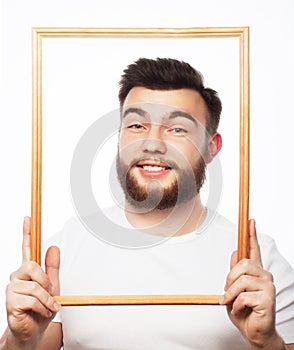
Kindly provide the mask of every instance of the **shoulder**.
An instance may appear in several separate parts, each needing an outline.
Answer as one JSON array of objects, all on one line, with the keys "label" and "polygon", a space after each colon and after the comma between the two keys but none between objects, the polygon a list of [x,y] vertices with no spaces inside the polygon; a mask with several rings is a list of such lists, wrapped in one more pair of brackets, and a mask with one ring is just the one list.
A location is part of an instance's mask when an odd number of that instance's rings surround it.
[{"label": "shoulder", "polygon": [[275,241],[272,237],[267,234],[257,233],[258,240],[261,252],[261,255],[264,268],[269,271],[272,272],[276,281],[283,279],[287,279],[289,280],[292,278],[294,282],[294,271],[292,267],[284,257],[279,251]]},{"label": "shoulder", "polygon": [[266,234],[257,232],[257,237],[261,252],[261,255],[264,267],[268,270],[270,270],[276,267],[277,266],[289,266],[290,268],[290,265],[286,260],[281,254],[279,251],[275,241],[271,236]]}]

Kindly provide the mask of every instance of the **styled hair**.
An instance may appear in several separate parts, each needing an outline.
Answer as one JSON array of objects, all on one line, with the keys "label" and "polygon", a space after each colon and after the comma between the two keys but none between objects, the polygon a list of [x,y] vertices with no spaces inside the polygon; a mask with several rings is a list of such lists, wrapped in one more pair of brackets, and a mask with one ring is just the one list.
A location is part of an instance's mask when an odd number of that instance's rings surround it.
[{"label": "styled hair", "polygon": [[143,87],[154,90],[173,90],[185,88],[195,90],[201,95],[205,102],[208,110],[208,118],[206,128],[209,133],[212,134],[216,132],[219,124],[220,116],[222,109],[222,104],[216,91],[210,88],[204,87],[204,80],[202,74],[186,62],[168,58],[158,58],[156,59],[140,58],[125,69],[119,83],[119,100],[121,109],[130,90],[135,87]]}]

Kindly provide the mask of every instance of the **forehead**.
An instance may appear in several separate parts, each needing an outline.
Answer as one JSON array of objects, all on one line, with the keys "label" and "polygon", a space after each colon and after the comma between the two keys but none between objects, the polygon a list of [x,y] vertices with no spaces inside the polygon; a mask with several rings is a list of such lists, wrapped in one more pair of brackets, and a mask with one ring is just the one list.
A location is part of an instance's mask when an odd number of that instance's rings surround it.
[{"label": "forehead", "polygon": [[197,91],[190,89],[164,90],[153,90],[142,87],[135,87],[130,90],[127,96],[123,105],[122,113],[132,105],[147,105],[145,104],[154,105],[158,105],[157,110],[161,112],[165,111],[168,112],[172,110],[179,110],[190,114],[196,118],[201,124],[206,125],[206,120],[208,112],[205,102],[202,97]]}]

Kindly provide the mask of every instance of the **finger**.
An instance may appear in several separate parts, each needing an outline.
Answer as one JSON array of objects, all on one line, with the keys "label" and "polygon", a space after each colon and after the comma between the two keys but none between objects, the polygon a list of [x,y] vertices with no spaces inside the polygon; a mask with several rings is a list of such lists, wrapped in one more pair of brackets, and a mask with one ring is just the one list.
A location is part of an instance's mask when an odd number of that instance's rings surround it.
[{"label": "finger", "polygon": [[245,292],[239,295],[231,306],[231,314],[236,315],[236,316],[246,309],[250,309],[260,314],[260,316],[264,316],[267,313],[272,316],[272,312],[268,310],[273,310],[275,306],[275,298],[264,294],[262,291],[257,291],[249,293]]},{"label": "finger", "polygon": [[[19,294],[16,294],[12,303],[8,298],[7,302],[7,306],[8,316],[9,318],[9,314],[16,316],[16,314],[22,314],[28,311],[32,311],[35,313],[40,315],[45,318],[49,318],[53,316],[56,312],[53,312],[47,308],[37,299],[31,296]],[[15,308],[11,306],[17,305],[17,307]]]},{"label": "finger", "polygon": [[226,280],[225,290],[226,290],[236,281],[242,276],[245,275],[256,276],[254,277],[270,278],[270,275],[268,275],[267,271],[263,270],[261,266],[253,261],[249,259],[243,259],[237,263],[232,269],[229,273]]},{"label": "finger", "polygon": [[242,293],[239,295],[231,306],[231,314],[236,316],[246,309],[249,311],[248,309],[253,309],[257,307],[262,293],[259,291],[255,292],[252,292],[250,296],[249,293]]},{"label": "finger", "polygon": [[257,238],[256,231],[256,225],[255,220],[251,220],[253,219],[249,220],[249,258],[253,260],[259,264],[261,266],[262,266],[262,262],[261,258],[260,249]]},{"label": "finger", "polygon": [[51,283],[49,278],[40,266],[35,262],[29,261],[31,262],[25,262],[18,270],[11,274],[10,279],[11,282],[14,282],[18,280],[30,281],[34,281],[36,282],[50,293],[50,288]]},{"label": "finger", "polygon": [[234,283],[233,283],[223,296],[222,300],[222,304],[228,304],[233,302],[241,293],[245,292],[249,292],[262,291],[266,293],[264,294],[269,294],[272,290],[273,284],[271,281],[262,279],[260,278],[247,275],[243,275]]},{"label": "finger", "polygon": [[23,262],[27,262],[30,261],[30,217],[25,217],[23,223],[23,237],[22,250]]},{"label": "finger", "polygon": [[43,288],[37,283],[33,281],[24,281],[16,280],[7,287],[7,296],[13,296],[17,297],[22,296],[25,298],[27,296],[34,298],[46,308],[54,313],[58,311],[60,307],[55,301],[53,297]]},{"label": "finger", "polygon": [[49,247],[46,253],[45,262],[45,266],[46,272],[50,280],[52,287],[52,295],[60,295],[59,277],[60,257],[60,253],[59,248],[55,246],[50,246],[52,247]]}]

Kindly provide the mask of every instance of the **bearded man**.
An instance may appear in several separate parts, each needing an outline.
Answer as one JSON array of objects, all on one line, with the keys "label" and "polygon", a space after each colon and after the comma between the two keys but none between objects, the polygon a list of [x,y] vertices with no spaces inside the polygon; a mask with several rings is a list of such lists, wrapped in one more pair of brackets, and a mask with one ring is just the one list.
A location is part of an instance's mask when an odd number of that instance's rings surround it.
[{"label": "bearded man", "polygon": [[[272,239],[259,234],[260,250],[253,219],[249,223],[249,258],[238,262],[234,251],[230,263],[228,257],[236,245],[236,229],[234,225],[201,202],[200,191],[205,179],[206,164],[211,163],[220,150],[222,143],[221,135],[217,132],[221,111],[221,102],[216,92],[204,86],[202,75],[187,63],[167,58],[153,60],[142,58],[127,67],[121,79],[119,93],[121,117],[117,158],[118,178],[125,195],[125,206],[122,216],[112,209],[111,214],[117,220],[116,235],[122,235],[121,226],[132,228],[134,237],[153,236],[158,239],[157,244],[132,249],[106,243],[87,231],[79,220],[72,219],[54,239],[55,246],[49,248],[46,257],[46,270],[27,260],[12,276],[7,291],[8,328],[2,339],[2,349],[37,349],[44,350],[71,349],[162,349],[175,350],[194,349],[239,350],[252,349],[277,350],[294,349],[294,271],[278,252]],[[74,307],[60,307],[52,296],[59,293],[59,277],[62,295],[121,294],[185,294],[218,292],[224,286],[225,291],[219,300],[220,306],[157,305]],[[26,217],[24,225],[24,257],[28,256],[29,221]],[[59,276],[59,248],[62,254],[61,272]],[[96,230],[104,230],[97,223]]]}]

